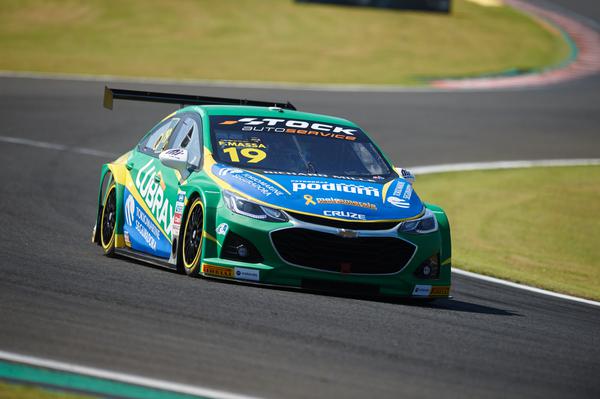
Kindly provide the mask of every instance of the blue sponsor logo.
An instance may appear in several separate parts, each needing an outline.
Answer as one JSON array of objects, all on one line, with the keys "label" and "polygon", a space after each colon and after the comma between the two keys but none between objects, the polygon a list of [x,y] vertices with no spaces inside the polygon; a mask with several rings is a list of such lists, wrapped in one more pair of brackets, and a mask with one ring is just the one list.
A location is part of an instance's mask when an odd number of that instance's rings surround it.
[{"label": "blue sponsor logo", "polygon": [[412,187],[406,180],[400,178],[388,183],[390,188],[384,193],[385,182],[365,179],[351,179],[346,177],[319,175],[307,175],[276,173],[270,173],[265,177],[259,172],[252,172],[221,164],[214,164],[211,171],[215,176],[229,184],[232,188],[253,198],[279,208],[333,218],[354,221],[395,220],[411,218],[420,214],[424,207],[418,196],[413,192]]},{"label": "blue sponsor logo", "polygon": [[128,235],[131,248],[140,251],[148,253],[158,257],[169,258],[171,250],[171,244],[169,240],[152,220],[152,219],[135,200],[130,191],[126,187],[124,197],[124,208],[125,222],[123,227],[124,234]]}]

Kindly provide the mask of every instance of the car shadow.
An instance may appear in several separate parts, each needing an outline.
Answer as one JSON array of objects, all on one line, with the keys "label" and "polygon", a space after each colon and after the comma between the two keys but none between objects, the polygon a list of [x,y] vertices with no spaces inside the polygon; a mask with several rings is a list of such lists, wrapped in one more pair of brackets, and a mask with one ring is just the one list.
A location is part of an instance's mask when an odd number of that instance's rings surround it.
[{"label": "car shadow", "polygon": [[343,297],[347,298],[392,304],[406,306],[413,306],[421,308],[445,310],[459,312],[483,314],[499,316],[516,316],[523,317],[518,313],[513,311],[466,301],[458,300],[452,297],[448,298],[427,299],[413,298],[407,298],[387,297],[356,295],[342,293],[320,292],[311,292],[312,294],[330,296]]},{"label": "car shadow", "polygon": [[444,299],[437,299],[427,302],[420,302],[417,300],[411,299],[399,300],[393,301],[396,303],[421,307],[425,308],[440,309],[460,312],[484,314],[502,316],[516,316],[523,317],[518,313],[513,311],[475,303],[458,300],[454,298]]},{"label": "car shadow", "polygon": [[267,289],[278,291],[293,292],[304,295],[312,295],[324,297],[346,298],[350,299],[384,303],[406,306],[412,306],[429,309],[436,309],[460,312],[492,315],[499,316],[516,316],[523,317],[518,313],[513,311],[466,301],[458,300],[452,297],[448,298],[427,299],[403,297],[396,297],[365,295],[358,295],[353,293],[343,292],[326,291],[302,288],[279,286],[270,286],[250,283],[242,281],[221,279],[206,278],[198,277],[209,283],[238,285],[262,289]]},{"label": "car shadow", "polygon": [[[389,297],[368,295],[359,295],[352,293],[344,292],[326,291],[310,289],[303,289],[292,287],[259,285],[243,281],[237,280],[206,278],[198,277],[208,283],[240,285],[263,289],[268,289],[280,291],[294,292],[302,294],[353,299],[407,306],[416,306],[420,308],[438,309],[459,312],[483,314],[502,316],[523,316],[512,311],[460,300],[453,298],[424,299],[416,298]],[[158,270],[168,271],[174,274],[179,274],[175,270],[156,265],[150,264],[141,260],[131,258],[117,255],[117,257],[128,262]]]}]

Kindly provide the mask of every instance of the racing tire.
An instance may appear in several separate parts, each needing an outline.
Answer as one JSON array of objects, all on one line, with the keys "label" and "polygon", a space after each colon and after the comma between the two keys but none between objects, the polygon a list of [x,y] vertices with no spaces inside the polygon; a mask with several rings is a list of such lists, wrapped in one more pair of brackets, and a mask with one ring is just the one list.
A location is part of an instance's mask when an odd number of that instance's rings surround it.
[{"label": "racing tire", "polygon": [[192,200],[190,205],[186,211],[184,218],[185,222],[183,226],[181,238],[180,253],[178,258],[180,259],[180,269],[184,271],[188,276],[195,276],[199,274],[202,256],[204,211],[203,204],[200,198],[197,197]]},{"label": "racing tire", "polygon": [[116,201],[116,186],[114,182],[108,188],[105,201],[102,210],[100,222],[100,242],[106,256],[113,256],[115,251],[116,227],[116,214],[117,210]]}]

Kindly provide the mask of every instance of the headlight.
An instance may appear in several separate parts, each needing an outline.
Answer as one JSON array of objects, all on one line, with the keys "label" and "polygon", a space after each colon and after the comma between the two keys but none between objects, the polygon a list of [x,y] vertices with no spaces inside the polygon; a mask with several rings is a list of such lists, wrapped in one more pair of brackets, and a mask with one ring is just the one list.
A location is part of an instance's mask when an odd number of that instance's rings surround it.
[{"label": "headlight", "polygon": [[438,229],[438,225],[437,220],[435,216],[431,210],[426,209],[425,214],[421,218],[404,222],[400,224],[399,231],[409,233],[417,233],[421,234],[433,232]]},{"label": "headlight", "polygon": [[235,213],[260,220],[272,222],[284,222],[288,221],[288,217],[281,211],[273,208],[261,205],[239,196],[231,192],[225,190],[222,192],[224,201],[228,209]]}]

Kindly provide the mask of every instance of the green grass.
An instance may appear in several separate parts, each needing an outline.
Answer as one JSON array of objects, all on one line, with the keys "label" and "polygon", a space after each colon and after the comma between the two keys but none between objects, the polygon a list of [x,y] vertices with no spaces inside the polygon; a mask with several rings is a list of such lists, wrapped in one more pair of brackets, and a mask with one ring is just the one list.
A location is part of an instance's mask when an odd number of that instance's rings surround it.
[{"label": "green grass", "polygon": [[466,270],[498,277],[559,292],[600,300],[600,183],[600,166],[583,167],[560,167],[448,173],[419,176],[414,186],[421,197],[444,208],[449,216],[453,239],[453,265]]},{"label": "green grass", "polygon": [[569,55],[569,48],[558,33],[507,7],[484,7],[461,0],[455,0],[452,15],[295,3],[290,0],[183,0],[176,2],[152,0],[3,0],[0,5],[0,70],[104,74],[174,78],[366,84],[421,84],[424,78],[473,75],[503,71],[514,68],[526,70],[556,64]]},{"label": "green grass", "polygon": [[0,398],[5,399],[91,399],[91,396],[84,396],[52,390],[39,388],[39,387],[5,383],[0,381]]}]

